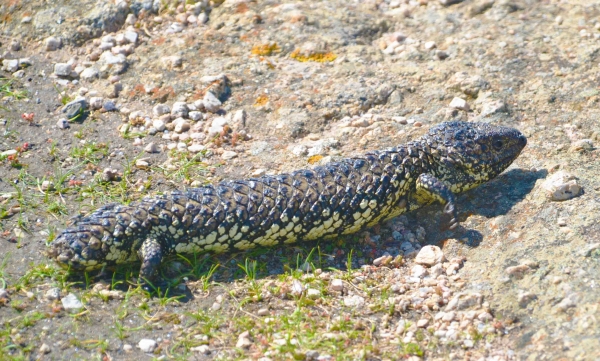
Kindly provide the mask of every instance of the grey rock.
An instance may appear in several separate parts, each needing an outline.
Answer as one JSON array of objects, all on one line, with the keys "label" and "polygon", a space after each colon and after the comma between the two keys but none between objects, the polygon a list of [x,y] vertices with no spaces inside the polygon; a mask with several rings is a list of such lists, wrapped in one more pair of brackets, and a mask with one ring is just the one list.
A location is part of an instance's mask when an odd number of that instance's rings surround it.
[{"label": "grey rock", "polygon": [[203,104],[205,109],[210,112],[215,113],[220,109],[222,103],[221,102],[213,93],[209,91],[205,95],[203,99]]},{"label": "grey rock", "polygon": [[81,80],[91,81],[98,78],[99,76],[99,70],[94,67],[90,67],[86,68],[81,72],[79,76]]},{"label": "grey rock", "polygon": [[178,117],[187,118],[189,111],[187,104],[184,102],[175,102],[171,110],[171,115],[174,117]]},{"label": "grey rock", "polygon": [[58,49],[62,46],[62,40],[59,38],[52,36],[51,36],[45,39],[45,47],[46,51],[54,51]]},{"label": "grey rock", "polygon": [[60,299],[60,289],[57,287],[53,287],[46,291],[45,295],[43,296],[48,300],[55,300]]},{"label": "grey rock", "polygon": [[69,293],[69,294],[61,299],[62,304],[64,308],[67,312],[74,313],[76,313],[80,311],[84,306],[82,302],[75,295],[71,293]]},{"label": "grey rock", "polygon": [[56,126],[60,129],[66,129],[70,127],[69,123],[67,119],[62,118],[57,121]]},{"label": "grey rock", "polygon": [[72,69],[71,65],[67,63],[56,63],[54,67],[54,74],[58,76],[65,77],[67,77],[71,75]]},{"label": "grey rock", "polygon": [[68,103],[63,107],[62,112],[67,118],[68,119],[75,119],[77,118],[85,112],[87,108],[87,102],[83,99],[77,99],[79,100],[75,100]]}]

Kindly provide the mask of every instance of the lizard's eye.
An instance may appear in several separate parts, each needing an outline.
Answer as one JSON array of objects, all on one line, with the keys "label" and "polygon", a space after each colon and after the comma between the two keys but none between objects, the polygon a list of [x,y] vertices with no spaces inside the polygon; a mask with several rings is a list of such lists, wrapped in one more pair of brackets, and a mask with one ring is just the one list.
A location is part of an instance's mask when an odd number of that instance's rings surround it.
[{"label": "lizard's eye", "polygon": [[501,150],[503,146],[503,144],[502,140],[501,140],[497,139],[499,140],[494,140],[492,144],[493,147],[497,150]]}]

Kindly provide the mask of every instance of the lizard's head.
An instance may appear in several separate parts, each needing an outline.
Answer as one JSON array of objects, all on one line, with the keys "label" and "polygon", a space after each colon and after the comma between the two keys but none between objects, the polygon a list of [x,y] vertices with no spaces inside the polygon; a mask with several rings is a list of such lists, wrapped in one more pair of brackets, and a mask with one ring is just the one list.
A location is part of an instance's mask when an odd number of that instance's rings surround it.
[{"label": "lizard's head", "polygon": [[102,243],[98,238],[93,236],[93,231],[80,226],[76,228],[69,228],[62,232],[49,246],[45,253],[50,258],[56,261],[61,267],[66,269],[86,271],[98,269],[105,265],[106,253],[102,248]]},{"label": "lizard's head", "polygon": [[491,125],[486,123],[454,122],[446,122],[433,127],[425,138],[427,144],[437,152],[436,159],[438,166],[436,170],[436,176],[449,184],[455,193],[467,190],[494,178],[507,168],[518,156],[527,143],[526,137],[520,132],[513,128]]}]

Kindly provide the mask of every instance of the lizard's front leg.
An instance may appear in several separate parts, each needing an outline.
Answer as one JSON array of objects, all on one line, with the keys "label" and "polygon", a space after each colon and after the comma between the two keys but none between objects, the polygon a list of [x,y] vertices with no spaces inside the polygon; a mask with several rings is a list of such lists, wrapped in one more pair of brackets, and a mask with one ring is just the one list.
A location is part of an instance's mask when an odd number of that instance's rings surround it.
[{"label": "lizard's front leg", "polygon": [[147,238],[142,244],[138,252],[138,256],[142,263],[139,275],[140,281],[141,279],[143,283],[152,279],[160,264],[162,260],[163,255],[163,251],[161,245],[156,239],[152,238]]},{"label": "lizard's front leg", "polygon": [[441,181],[434,176],[426,173],[420,175],[416,181],[417,199],[424,202],[431,201],[438,201],[445,206],[444,209],[444,213],[450,215],[451,219],[448,228],[450,229],[454,229],[459,225],[455,204],[455,197],[451,190]]}]

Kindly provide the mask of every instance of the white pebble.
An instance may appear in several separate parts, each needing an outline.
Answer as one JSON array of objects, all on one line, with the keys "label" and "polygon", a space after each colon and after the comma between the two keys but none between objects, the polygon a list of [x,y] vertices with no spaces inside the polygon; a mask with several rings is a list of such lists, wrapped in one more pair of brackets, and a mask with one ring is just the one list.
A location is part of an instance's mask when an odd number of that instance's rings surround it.
[{"label": "white pebble", "polygon": [[411,274],[413,277],[422,278],[426,275],[427,275],[427,269],[420,265],[416,265],[411,268]]},{"label": "white pebble", "polygon": [[89,103],[90,108],[93,110],[97,110],[101,108],[102,108],[103,98],[101,97],[91,97]]},{"label": "white pebble", "polygon": [[90,81],[99,77],[99,70],[93,67],[90,67],[86,68],[81,72],[79,76],[81,80],[83,80]]},{"label": "white pebble", "polygon": [[46,51],[54,51],[61,47],[62,43],[61,39],[57,38],[53,36],[51,36],[46,39],[45,40],[45,45]]},{"label": "white pebble", "polygon": [[192,145],[188,147],[188,150],[193,153],[197,153],[202,151],[206,149],[207,148],[203,145],[199,144],[192,144]]},{"label": "white pebble", "polygon": [[467,111],[469,110],[469,106],[465,99],[460,98],[456,97],[450,102],[449,107],[452,108]]},{"label": "white pebble", "polygon": [[54,74],[58,76],[65,77],[67,77],[71,75],[72,69],[71,65],[67,63],[56,63],[54,66]]},{"label": "white pebble", "polygon": [[166,128],[165,122],[160,119],[154,119],[152,123],[154,128],[158,131],[161,132],[165,130]]},{"label": "white pebble", "polygon": [[215,113],[219,110],[222,103],[221,102],[212,92],[208,91],[205,95],[203,99],[203,104],[205,109],[211,113]]},{"label": "white pebble", "polygon": [[144,149],[145,152],[150,153],[158,153],[160,150],[156,143],[152,142],[148,144],[147,144],[145,148]]},{"label": "white pebble", "polygon": [[193,120],[194,121],[199,121],[204,119],[204,115],[202,112],[198,111],[190,111],[188,115],[189,119]]},{"label": "white pebble", "polygon": [[184,102],[175,102],[173,105],[171,112],[171,115],[175,117],[181,117],[185,118],[188,116],[189,110],[186,103]]},{"label": "white pebble", "polygon": [[66,129],[70,127],[70,126],[67,119],[61,118],[63,119],[59,119],[56,124],[59,129]]},{"label": "white pebble", "polygon": [[84,306],[82,302],[74,295],[74,294],[70,293],[68,295],[61,299],[62,304],[65,311],[72,313],[76,313],[80,311]]},{"label": "white pebble", "polygon": [[564,171],[558,171],[549,177],[542,185],[542,187],[546,192],[548,198],[553,201],[564,201],[579,196],[584,189],[579,185],[576,177]]},{"label": "white pebble", "polygon": [[182,118],[178,118],[173,121],[174,126],[174,130],[176,133],[180,133],[188,131],[190,129],[190,125],[188,121]]},{"label": "white pebble", "polygon": [[142,352],[147,353],[151,353],[155,350],[157,346],[157,342],[155,340],[149,339],[141,339],[138,344],[138,346]]},{"label": "white pebble", "polygon": [[432,266],[442,262],[444,262],[445,258],[443,252],[438,246],[429,245],[422,247],[415,259],[415,263],[427,266]]},{"label": "white pebble", "polygon": [[222,159],[227,160],[232,159],[237,157],[238,155],[236,152],[232,151],[224,151],[222,155],[221,156]]}]

